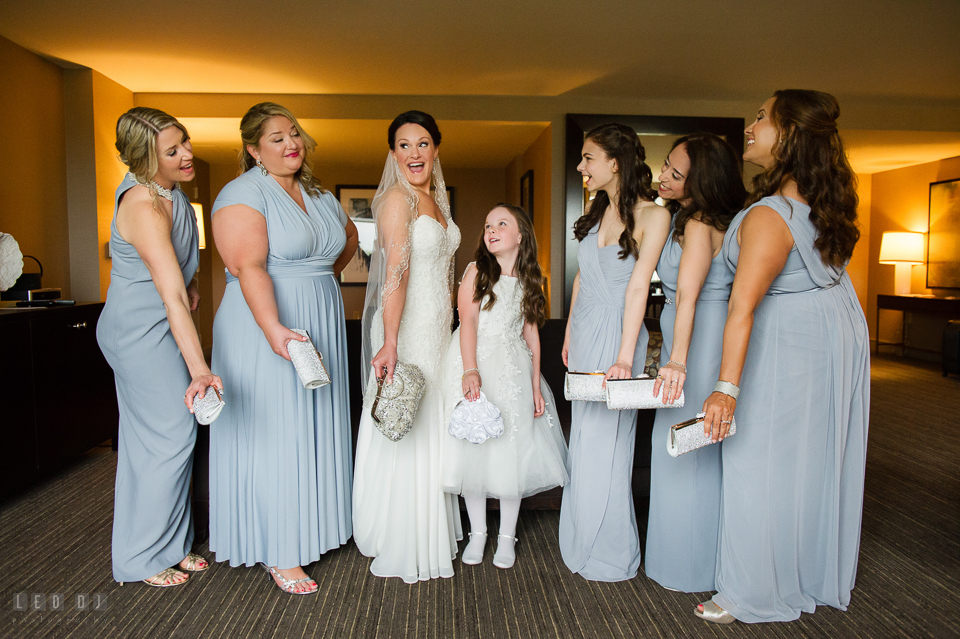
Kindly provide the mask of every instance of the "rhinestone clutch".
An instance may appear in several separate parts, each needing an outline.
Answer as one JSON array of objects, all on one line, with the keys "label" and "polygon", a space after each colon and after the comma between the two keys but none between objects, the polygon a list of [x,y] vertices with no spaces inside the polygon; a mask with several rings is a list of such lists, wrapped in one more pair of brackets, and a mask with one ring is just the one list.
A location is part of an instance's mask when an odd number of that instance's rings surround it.
[{"label": "rhinestone clutch", "polygon": [[565,375],[564,384],[564,398],[569,401],[606,401],[606,394],[603,385],[605,373],[601,371],[589,372],[568,371]]},{"label": "rhinestone clutch", "polygon": [[396,443],[410,431],[425,389],[425,378],[419,368],[413,365],[397,362],[394,371],[392,384],[385,384],[386,375],[378,379],[371,379],[367,394],[375,396],[371,409],[371,415],[375,424],[384,436]]},{"label": "rhinestone clutch", "polygon": [[[703,421],[706,413],[701,412],[694,418],[672,426],[668,431],[666,445],[668,454],[675,457],[714,443],[711,438],[705,436],[703,430]],[[735,418],[731,418],[731,423],[725,439],[733,436],[736,432],[736,425]]]},{"label": "rhinestone clutch", "polygon": [[[683,407],[685,398],[682,390],[679,398],[672,403],[664,404],[661,397],[653,395],[655,379],[645,376],[636,378],[620,379],[613,379],[607,380],[605,398],[608,408],[612,410],[645,409],[658,409],[679,408]],[[661,388],[661,393],[665,392],[666,388]]]},{"label": "rhinestone clutch", "polygon": [[204,396],[201,398],[198,392],[195,396],[193,403],[193,409],[195,418],[198,423],[204,425],[209,425],[218,417],[225,405],[221,392],[213,386],[208,386],[205,390]]},{"label": "rhinestone clutch", "polygon": [[308,338],[305,342],[294,340],[287,341],[287,351],[299,377],[304,387],[309,390],[315,389],[331,383],[331,379],[323,364],[322,357],[310,340],[307,331],[300,329],[290,329],[294,332]]}]

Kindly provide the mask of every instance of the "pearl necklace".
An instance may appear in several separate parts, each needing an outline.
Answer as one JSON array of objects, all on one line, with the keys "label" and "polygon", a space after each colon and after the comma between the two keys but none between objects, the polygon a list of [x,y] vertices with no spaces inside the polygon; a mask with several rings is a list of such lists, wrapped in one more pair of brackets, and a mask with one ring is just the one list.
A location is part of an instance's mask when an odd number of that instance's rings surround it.
[{"label": "pearl necklace", "polygon": [[155,190],[158,195],[169,201],[173,202],[173,190],[177,189],[178,184],[176,182],[173,189],[168,189],[160,185],[154,181],[147,182],[141,180],[134,175],[134,178],[137,183],[151,189]]}]

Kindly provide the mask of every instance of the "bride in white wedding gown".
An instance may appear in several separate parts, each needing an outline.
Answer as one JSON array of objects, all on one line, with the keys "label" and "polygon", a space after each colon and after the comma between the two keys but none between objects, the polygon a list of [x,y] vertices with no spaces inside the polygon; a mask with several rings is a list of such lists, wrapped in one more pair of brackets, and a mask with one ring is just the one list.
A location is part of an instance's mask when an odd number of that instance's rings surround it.
[{"label": "bride in white wedding gown", "polygon": [[[458,539],[462,537],[457,497],[442,491],[440,472],[442,437],[446,431],[441,400],[441,361],[452,335],[451,260],[460,242],[460,231],[452,220],[437,152],[441,135],[432,116],[412,110],[397,117],[388,130],[389,151],[383,176],[372,205],[378,236],[372,257],[363,320],[364,403],[356,452],[353,501],[354,540],[362,554],[374,558],[369,570],[377,577],[397,576],[409,583],[440,577],[452,577]],[[389,441],[376,427],[369,413],[373,394],[365,391],[378,371],[390,381],[397,361],[418,366],[426,378],[425,392],[410,432],[398,442]]]}]

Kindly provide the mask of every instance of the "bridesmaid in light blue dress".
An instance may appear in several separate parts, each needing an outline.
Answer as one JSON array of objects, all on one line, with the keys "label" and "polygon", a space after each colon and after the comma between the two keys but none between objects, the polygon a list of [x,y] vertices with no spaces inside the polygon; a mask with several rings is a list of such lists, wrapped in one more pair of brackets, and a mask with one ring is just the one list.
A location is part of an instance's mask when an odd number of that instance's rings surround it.
[{"label": "bridesmaid in light blue dress", "polygon": [[222,382],[208,369],[190,313],[200,303],[196,283],[192,281],[198,265],[198,232],[192,206],[177,183],[194,179],[192,148],[185,127],[172,117],[155,109],[137,106],[118,120],[116,146],[129,171],[117,190],[111,232],[112,268],[107,300],[97,326],[98,343],[115,374],[119,411],[119,438],[112,551],[114,578],[119,582],[142,580],[150,586],[165,587],[186,583],[189,573],[207,569],[207,561],[190,552],[194,534],[189,495],[197,423],[191,414],[194,395],[212,385],[222,389]]},{"label": "bridesmaid in light blue dress", "polygon": [[855,181],[835,125],[840,110],[835,97],[814,90],[780,90],[762,106],[756,121],[746,129],[747,149],[744,158],[765,168],[755,180],[751,205],[733,220],[724,241],[723,259],[735,276],[724,336],[724,348],[717,390],[705,402],[706,425],[717,438],[723,437],[736,410],[737,434],[722,446],[723,485],[716,583],[718,594],[695,609],[696,615],[715,623],[791,621],[823,604],[846,610],[855,581],[859,547],[869,408],[869,349],[866,320],[845,267],[857,241]]},{"label": "bridesmaid in light blue dress", "polygon": [[[218,561],[229,561],[231,566],[263,564],[281,589],[291,594],[316,593],[316,583],[306,575],[302,567],[318,560],[321,554],[345,544],[351,536],[352,451],[349,406],[348,360],[342,299],[336,276],[357,249],[357,231],[332,194],[321,192],[305,158],[315,145],[288,110],[274,103],[254,105],[241,122],[246,172],[223,188],[213,207],[214,237],[227,269],[227,286],[215,319],[213,360],[229,388],[224,409],[210,436],[210,546]],[[332,383],[315,390],[305,390],[286,351],[288,341],[302,339],[292,328],[305,329],[321,354]]]},{"label": "bridesmaid in light blue dress", "polygon": [[676,140],[660,174],[659,193],[674,214],[671,236],[664,247],[657,269],[667,300],[660,318],[663,341],[660,372],[653,393],[662,394],[664,404],[675,401],[683,390],[685,397],[684,408],[657,411],[652,437],[650,502],[644,567],[646,575],[668,589],[689,592],[713,591],[714,587],[720,504],[720,445],[704,447],[673,459],[667,452],[666,443],[671,425],[696,417],[719,375],[723,328],[733,275],[726,267],[720,254],[725,230],[747,197],[742,181],[740,159],[732,147],[715,134],[697,133]]},{"label": "bridesmaid in light blue dress", "polygon": [[[648,336],[643,323],[650,280],[669,231],[670,217],[666,209],[653,204],[652,173],[644,163],[645,152],[634,130],[619,124],[606,124],[587,133],[578,170],[586,177],[586,188],[596,195],[590,209],[575,225],[574,234],[580,242],[579,262],[562,354],[569,371],[606,371],[606,379],[620,379],[643,373]],[[603,402],[575,402],[572,408],[570,451],[570,481],[564,486],[559,531],[560,550],[568,569],[594,581],[620,581],[635,577],[641,557],[631,483],[637,411],[610,411]]]}]

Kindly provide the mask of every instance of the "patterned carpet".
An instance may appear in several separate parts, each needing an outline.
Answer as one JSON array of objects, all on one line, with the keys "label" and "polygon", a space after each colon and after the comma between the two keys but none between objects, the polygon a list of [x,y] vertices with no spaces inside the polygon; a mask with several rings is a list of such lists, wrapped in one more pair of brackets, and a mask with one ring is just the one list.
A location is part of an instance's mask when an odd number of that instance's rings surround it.
[{"label": "patterned carpet", "polygon": [[[0,506],[0,562],[4,608],[0,618],[0,637],[218,637],[233,639],[268,637],[604,638],[609,637],[960,637],[960,428],[960,377],[943,378],[934,365],[882,356],[873,363],[873,396],[860,567],[852,604],[846,613],[825,607],[790,624],[714,626],[696,619],[690,611],[705,595],[666,592],[644,576],[618,584],[591,583],[571,574],[563,565],[558,548],[556,511],[522,511],[518,529],[518,561],[514,570],[499,570],[488,563],[473,567],[456,563],[456,577],[408,586],[399,581],[374,578],[367,570],[369,562],[350,543],[308,568],[320,586],[318,595],[299,597],[282,594],[260,568],[232,569],[220,563],[178,588],[156,589],[137,583],[121,587],[111,580],[109,552],[115,455],[108,447],[93,450],[69,469]],[[87,610],[77,609],[77,595],[89,595]]]}]

